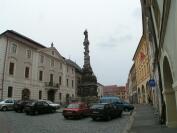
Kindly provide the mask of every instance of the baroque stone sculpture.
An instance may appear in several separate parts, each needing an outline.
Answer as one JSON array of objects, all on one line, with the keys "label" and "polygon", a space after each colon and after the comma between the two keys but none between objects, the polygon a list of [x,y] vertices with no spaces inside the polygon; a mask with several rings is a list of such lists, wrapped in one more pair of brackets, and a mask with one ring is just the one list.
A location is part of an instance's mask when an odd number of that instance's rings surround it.
[{"label": "baroque stone sculpture", "polygon": [[82,70],[82,76],[81,83],[79,87],[78,96],[83,97],[97,96],[97,79],[92,70],[90,63],[89,49],[89,45],[88,34],[87,30],[85,30],[84,33],[85,38],[83,43],[85,51],[84,52],[84,64]]}]

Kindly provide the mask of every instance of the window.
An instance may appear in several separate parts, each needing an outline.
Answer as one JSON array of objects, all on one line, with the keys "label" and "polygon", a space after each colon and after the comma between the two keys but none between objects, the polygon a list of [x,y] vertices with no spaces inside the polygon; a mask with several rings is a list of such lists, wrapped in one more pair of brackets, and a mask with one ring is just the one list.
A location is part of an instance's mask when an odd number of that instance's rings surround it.
[{"label": "window", "polygon": [[8,89],[8,98],[11,98],[12,96],[13,87],[9,86]]},{"label": "window", "polygon": [[66,79],[67,84],[67,88],[69,85],[69,81],[70,80]]},{"label": "window", "polygon": [[50,84],[53,85],[53,74],[50,74]]},{"label": "window", "polygon": [[74,73],[74,69],[72,67],[72,75]]},{"label": "window", "polygon": [[11,48],[11,52],[14,53],[16,53],[17,47],[18,46],[14,43],[13,43]]},{"label": "window", "polygon": [[51,59],[51,64],[52,68],[54,65],[54,61],[55,60]]},{"label": "window", "polygon": [[39,71],[39,80],[42,81],[43,79],[43,71]]},{"label": "window", "polygon": [[29,69],[31,68],[27,67],[25,69],[25,78],[29,78]]},{"label": "window", "polygon": [[59,76],[59,85],[63,84],[62,83],[62,78],[63,77]]},{"label": "window", "polygon": [[60,69],[62,69],[62,63],[60,63]]},{"label": "window", "polygon": [[28,49],[27,52],[27,58],[31,58],[31,50]]},{"label": "window", "polygon": [[72,79],[72,89],[74,86],[74,81]]},{"label": "window", "polygon": [[54,55],[54,51],[52,51],[52,55]]},{"label": "window", "polygon": [[69,70],[68,65],[67,67],[67,73]]},{"label": "window", "polygon": [[43,65],[44,61],[44,56],[42,55],[40,55],[40,63],[42,63]]},{"label": "window", "polygon": [[9,70],[9,74],[12,75],[14,74],[14,63],[10,62]]},{"label": "window", "polygon": [[42,91],[40,89],[39,94],[39,99],[42,99]]}]

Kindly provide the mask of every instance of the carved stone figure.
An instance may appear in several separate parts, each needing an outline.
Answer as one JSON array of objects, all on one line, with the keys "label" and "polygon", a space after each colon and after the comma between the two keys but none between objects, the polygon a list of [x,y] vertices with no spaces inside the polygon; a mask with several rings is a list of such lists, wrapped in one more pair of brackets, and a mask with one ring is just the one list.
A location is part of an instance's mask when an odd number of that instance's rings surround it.
[{"label": "carved stone figure", "polygon": [[85,36],[83,44],[84,46],[85,51],[84,52],[84,64],[82,70],[83,71],[82,76],[81,83],[79,87],[78,95],[81,97],[96,96],[97,96],[97,81],[96,77],[93,72],[90,64],[89,48],[89,46],[88,33],[86,29],[84,32],[84,36]]}]

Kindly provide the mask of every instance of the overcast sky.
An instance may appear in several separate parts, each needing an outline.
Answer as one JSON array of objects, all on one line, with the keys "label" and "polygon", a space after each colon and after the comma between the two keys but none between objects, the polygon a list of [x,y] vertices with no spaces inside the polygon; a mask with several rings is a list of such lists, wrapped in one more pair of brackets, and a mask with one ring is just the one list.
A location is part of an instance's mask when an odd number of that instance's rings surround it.
[{"label": "overcast sky", "polygon": [[70,58],[82,67],[84,62],[84,49],[83,45],[84,37],[83,33],[85,29],[87,29],[90,43],[90,56],[92,68],[99,82],[104,85],[113,85],[111,84],[123,85],[127,82],[128,74],[132,64],[132,59],[142,33],[142,24],[140,0],[27,0],[0,0],[0,33],[1,33],[8,29],[10,30],[14,30],[42,44],[47,47],[53,42],[59,53],[66,58]]}]

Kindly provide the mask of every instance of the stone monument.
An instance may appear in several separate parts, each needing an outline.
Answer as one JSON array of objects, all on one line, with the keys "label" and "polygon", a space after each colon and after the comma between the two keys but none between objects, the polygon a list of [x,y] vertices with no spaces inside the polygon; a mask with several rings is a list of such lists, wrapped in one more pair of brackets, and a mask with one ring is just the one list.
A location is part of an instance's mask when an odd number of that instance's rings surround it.
[{"label": "stone monument", "polygon": [[97,79],[93,72],[90,64],[89,47],[88,33],[86,29],[84,32],[84,34],[85,38],[83,43],[85,51],[84,52],[84,64],[82,70],[82,74],[81,83],[79,87],[78,96],[82,97],[81,98],[81,101],[87,102],[89,103],[95,99],[97,99]]}]

